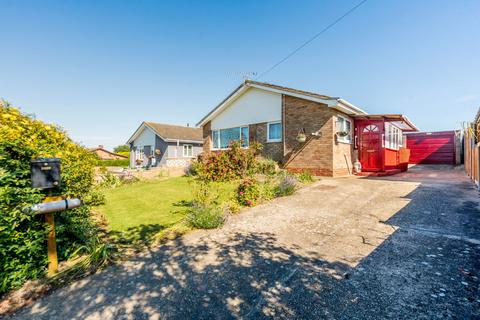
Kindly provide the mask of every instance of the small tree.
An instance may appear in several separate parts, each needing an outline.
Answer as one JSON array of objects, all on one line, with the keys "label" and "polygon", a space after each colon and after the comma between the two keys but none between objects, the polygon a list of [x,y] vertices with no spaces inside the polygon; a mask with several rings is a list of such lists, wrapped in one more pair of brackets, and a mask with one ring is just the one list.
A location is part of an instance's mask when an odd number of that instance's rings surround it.
[{"label": "small tree", "polygon": [[130,146],[128,145],[119,145],[117,146],[112,150],[116,153],[129,152],[130,150]]}]

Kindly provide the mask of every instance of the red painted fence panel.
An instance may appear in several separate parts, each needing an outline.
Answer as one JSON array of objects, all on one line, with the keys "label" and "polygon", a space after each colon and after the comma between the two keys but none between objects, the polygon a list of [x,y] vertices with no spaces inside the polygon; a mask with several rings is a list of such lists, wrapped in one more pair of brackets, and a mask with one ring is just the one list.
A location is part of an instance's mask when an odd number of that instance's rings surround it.
[{"label": "red painted fence panel", "polygon": [[441,132],[428,132],[412,133],[407,135],[407,148],[410,149],[410,164],[455,164],[455,131],[443,131]]}]

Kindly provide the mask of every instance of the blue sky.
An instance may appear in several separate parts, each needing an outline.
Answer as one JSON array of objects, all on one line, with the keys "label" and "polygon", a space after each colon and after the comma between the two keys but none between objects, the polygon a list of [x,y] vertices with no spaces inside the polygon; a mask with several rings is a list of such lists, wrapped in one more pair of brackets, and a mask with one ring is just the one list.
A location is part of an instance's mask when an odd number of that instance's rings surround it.
[{"label": "blue sky", "polygon": [[[34,113],[38,119],[59,124],[67,130],[73,138],[87,146],[103,144],[110,148],[125,142],[138,125],[144,120],[176,124],[194,124],[242,81],[241,74],[247,72],[263,72],[360,1],[190,1],[42,1],[0,0],[2,48],[0,52],[0,96],[29,113]],[[259,80],[344,98],[371,113],[404,113],[422,130],[445,130],[459,128],[462,121],[472,120],[480,104],[480,0],[451,1],[443,0],[405,1],[369,0],[357,10],[274,70]]]}]

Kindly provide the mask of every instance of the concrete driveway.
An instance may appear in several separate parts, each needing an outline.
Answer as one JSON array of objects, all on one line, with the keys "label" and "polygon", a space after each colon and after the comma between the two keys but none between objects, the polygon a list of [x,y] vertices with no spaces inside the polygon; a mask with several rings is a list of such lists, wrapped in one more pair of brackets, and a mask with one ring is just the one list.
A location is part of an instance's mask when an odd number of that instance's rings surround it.
[{"label": "concrete driveway", "polygon": [[422,167],[397,176],[371,179],[353,177],[322,180],[290,197],[282,198],[246,211],[234,217],[220,230],[196,232],[143,254],[124,264],[111,267],[100,273],[61,289],[15,314],[17,319],[167,319],[285,318],[378,319],[382,318],[409,319],[454,318],[463,319],[480,317],[479,271],[480,267],[480,212],[477,192],[461,170],[448,167]]}]

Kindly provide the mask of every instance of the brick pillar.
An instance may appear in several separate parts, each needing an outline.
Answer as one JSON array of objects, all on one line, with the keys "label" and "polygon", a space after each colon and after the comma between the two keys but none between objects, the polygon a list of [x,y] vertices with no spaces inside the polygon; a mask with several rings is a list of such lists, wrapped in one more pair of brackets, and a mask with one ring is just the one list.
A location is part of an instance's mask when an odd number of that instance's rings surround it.
[{"label": "brick pillar", "polygon": [[203,134],[203,149],[204,153],[208,153],[211,152],[212,144],[212,136],[211,127],[211,123],[210,121],[206,123],[206,124],[202,126]]}]

